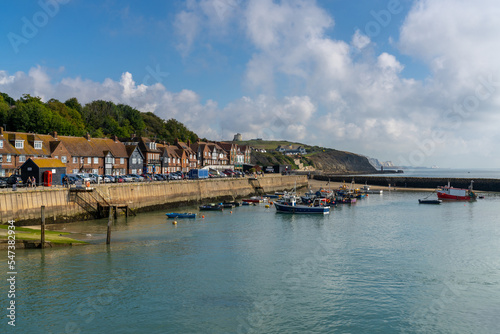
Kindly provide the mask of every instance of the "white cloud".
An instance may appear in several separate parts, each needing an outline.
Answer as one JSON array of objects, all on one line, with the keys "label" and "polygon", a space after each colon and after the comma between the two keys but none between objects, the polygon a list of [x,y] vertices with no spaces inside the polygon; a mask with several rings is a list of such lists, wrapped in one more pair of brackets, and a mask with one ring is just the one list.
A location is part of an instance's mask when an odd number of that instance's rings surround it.
[{"label": "white cloud", "polygon": [[354,34],[352,39],[351,44],[356,48],[360,50],[366,48],[364,47],[368,46],[371,41],[369,37],[361,33],[359,29],[357,29]]},{"label": "white cloud", "polygon": [[[200,43],[207,46],[214,41],[221,42],[220,37],[246,39],[248,46],[242,85],[250,93],[221,107],[213,100],[203,101],[198,93],[188,89],[170,93],[163,85],[137,85],[130,73],[124,73],[118,81],[112,79],[96,82],[80,78],[67,78],[55,83],[43,68],[35,67],[27,73],[19,72],[12,75],[0,70],[0,90],[17,97],[24,93],[63,99],[75,96],[84,103],[98,98],[129,104],[143,111],[151,111],[166,119],[174,117],[202,136],[214,139],[232,138],[232,133],[241,132],[245,138],[256,137],[296,140],[365,154],[384,159],[408,158],[423,151],[425,165],[457,166],[464,163],[467,154],[474,157],[470,165],[499,163],[500,150],[497,145],[497,111],[500,107],[500,64],[496,59],[500,46],[500,8],[495,1],[481,0],[477,2],[442,0],[417,0],[400,29],[399,41],[394,43],[410,58],[418,59],[431,69],[431,75],[424,80],[408,79],[408,68],[398,56],[387,51],[378,52],[369,38],[356,30],[351,41],[333,40],[327,33],[334,28],[335,19],[314,1],[298,0],[283,1],[261,0],[238,1],[234,0],[189,0],[176,17],[174,25],[180,38],[179,50],[186,56]],[[435,140],[437,131],[444,132],[444,140]]]}]

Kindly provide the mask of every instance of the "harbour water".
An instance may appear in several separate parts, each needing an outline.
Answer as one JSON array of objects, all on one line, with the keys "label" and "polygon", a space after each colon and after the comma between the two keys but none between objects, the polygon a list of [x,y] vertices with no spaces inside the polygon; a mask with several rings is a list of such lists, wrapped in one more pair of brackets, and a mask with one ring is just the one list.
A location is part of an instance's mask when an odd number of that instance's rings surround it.
[{"label": "harbour water", "polygon": [[[386,192],[382,195],[371,195],[354,205],[338,206],[325,216],[277,214],[274,208],[267,209],[262,205],[236,208],[222,212],[207,212],[204,219],[179,220],[176,226],[161,211],[120,219],[113,225],[112,243],[108,248],[105,244],[106,220],[82,222],[51,227],[79,232],[79,237],[91,241],[91,246],[38,250],[17,250],[16,255],[18,274],[16,301],[17,308],[16,331],[28,333],[500,333],[500,222],[498,218],[500,195],[488,194],[485,199],[472,202],[454,202],[437,205],[419,205],[417,200],[426,194]],[[2,261],[1,270],[7,272],[6,261]],[[0,330],[5,333],[6,317]],[[196,208],[180,208],[184,212]]]}]

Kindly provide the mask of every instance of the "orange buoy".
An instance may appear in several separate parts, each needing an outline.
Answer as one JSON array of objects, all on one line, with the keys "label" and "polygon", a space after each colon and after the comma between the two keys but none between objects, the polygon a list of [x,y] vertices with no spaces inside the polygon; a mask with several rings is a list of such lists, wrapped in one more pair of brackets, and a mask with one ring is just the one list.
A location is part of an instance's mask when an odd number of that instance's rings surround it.
[{"label": "orange buoy", "polygon": [[203,220],[205,217],[203,214],[202,216]]},{"label": "orange buoy", "polygon": [[175,225],[177,224],[177,221],[173,221],[172,224]]},{"label": "orange buoy", "polygon": [[229,212],[232,214],[232,211]]}]

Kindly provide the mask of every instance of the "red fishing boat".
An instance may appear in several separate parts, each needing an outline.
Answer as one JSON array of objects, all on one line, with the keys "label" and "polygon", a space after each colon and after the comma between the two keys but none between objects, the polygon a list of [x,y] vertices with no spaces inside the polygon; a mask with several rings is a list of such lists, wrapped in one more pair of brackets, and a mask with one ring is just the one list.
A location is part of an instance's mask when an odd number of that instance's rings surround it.
[{"label": "red fishing boat", "polygon": [[472,200],[476,199],[476,195],[472,189],[473,181],[471,181],[471,185],[468,189],[454,188],[450,186],[450,183],[446,186],[437,189],[437,193],[438,199],[445,200]]}]

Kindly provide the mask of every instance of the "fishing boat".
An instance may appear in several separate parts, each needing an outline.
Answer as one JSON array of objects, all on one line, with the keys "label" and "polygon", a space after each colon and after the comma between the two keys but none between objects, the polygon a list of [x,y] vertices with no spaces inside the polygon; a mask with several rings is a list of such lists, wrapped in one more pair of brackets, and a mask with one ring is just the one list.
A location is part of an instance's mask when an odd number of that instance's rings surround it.
[{"label": "fishing boat", "polygon": [[365,184],[360,190],[362,192],[366,194],[383,194],[383,190],[371,190],[369,186]]},{"label": "fishing boat", "polygon": [[266,194],[262,196],[264,197],[274,199],[280,198],[283,195],[270,194]]},{"label": "fishing boat", "polygon": [[330,210],[330,206],[320,204],[325,202],[324,201],[316,200],[313,204],[309,205],[298,205],[295,200],[295,198],[291,198],[290,201],[277,202],[273,204],[276,208],[277,212],[282,213],[305,214],[329,214]]},{"label": "fishing boat", "polygon": [[196,214],[194,213],[166,213],[166,216],[169,218],[196,218]]},{"label": "fishing boat", "polygon": [[242,203],[241,202],[233,201],[231,202],[225,202],[221,203],[225,206],[226,205],[232,205],[234,207],[238,207],[242,205]]},{"label": "fishing boat", "polygon": [[471,184],[468,189],[455,188],[451,187],[449,181],[447,186],[441,187],[437,189],[437,193],[438,199],[445,200],[475,200],[477,196],[473,191],[473,181],[471,181]]},{"label": "fishing boat", "polygon": [[219,204],[213,204],[213,203],[211,204],[203,205],[199,207],[200,210],[205,211],[221,211],[223,210],[223,206]]}]

